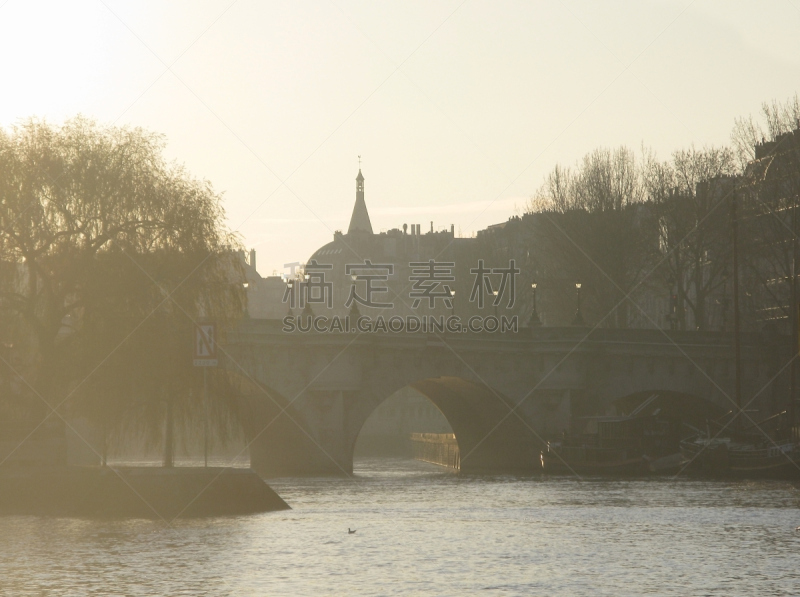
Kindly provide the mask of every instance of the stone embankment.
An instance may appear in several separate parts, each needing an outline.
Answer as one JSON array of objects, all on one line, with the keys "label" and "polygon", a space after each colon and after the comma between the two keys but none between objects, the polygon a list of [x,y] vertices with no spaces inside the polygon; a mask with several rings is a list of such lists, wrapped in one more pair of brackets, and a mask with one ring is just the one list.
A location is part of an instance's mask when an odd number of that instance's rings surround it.
[{"label": "stone embankment", "polygon": [[460,470],[460,456],[459,447],[454,434],[416,433],[411,433],[411,440],[413,448],[414,459],[435,464],[458,470]]}]

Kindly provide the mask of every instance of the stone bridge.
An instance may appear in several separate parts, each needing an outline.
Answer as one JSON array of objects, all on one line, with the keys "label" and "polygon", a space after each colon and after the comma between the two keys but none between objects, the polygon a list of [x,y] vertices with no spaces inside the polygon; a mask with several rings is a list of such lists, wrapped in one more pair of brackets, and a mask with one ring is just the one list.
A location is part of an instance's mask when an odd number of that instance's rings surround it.
[{"label": "stone bridge", "polygon": [[[634,402],[657,392],[673,403],[678,412],[694,412],[699,419],[733,409],[734,377],[732,335],[720,332],[683,332],[540,327],[499,334],[284,333],[278,320],[250,320],[227,333],[222,364],[242,377],[247,408],[243,426],[250,441],[251,466],[266,476],[352,473],[354,446],[363,423],[383,400],[407,385],[427,396],[449,420],[460,446],[463,471],[529,470],[536,467],[543,442],[577,426],[584,416],[613,413],[626,398]],[[766,333],[742,336],[742,399],[756,421],[786,407],[788,400],[788,359],[791,344],[786,337]]]}]

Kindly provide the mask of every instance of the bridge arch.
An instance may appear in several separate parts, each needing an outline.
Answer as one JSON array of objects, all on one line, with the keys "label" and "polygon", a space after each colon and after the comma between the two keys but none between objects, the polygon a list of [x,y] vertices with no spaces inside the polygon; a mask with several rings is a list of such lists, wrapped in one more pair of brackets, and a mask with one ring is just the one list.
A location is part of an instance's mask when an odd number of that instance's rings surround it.
[{"label": "bridge arch", "polygon": [[457,443],[447,436],[453,436],[453,430],[448,420],[438,407],[425,396],[410,386],[405,386],[387,398],[373,409],[357,432],[354,451],[354,459],[377,457],[411,458],[416,455],[415,448],[420,447],[410,439],[412,434],[430,434],[439,439],[447,438],[442,444],[446,443],[455,458],[457,454]]},{"label": "bridge arch", "polygon": [[[461,470],[467,472],[508,470],[519,471],[529,471],[538,470],[538,456],[542,446],[536,433],[526,425],[513,407],[513,403],[499,392],[482,383],[456,376],[425,377],[407,385],[428,399],[444,416],[451,427],[458,443],[461,457]],[[359,435],[364,424],[377,407],[394,393],[375,396],[354,405],[352,413],[352,433],[350,437],[349,452],[352,458]]]}]

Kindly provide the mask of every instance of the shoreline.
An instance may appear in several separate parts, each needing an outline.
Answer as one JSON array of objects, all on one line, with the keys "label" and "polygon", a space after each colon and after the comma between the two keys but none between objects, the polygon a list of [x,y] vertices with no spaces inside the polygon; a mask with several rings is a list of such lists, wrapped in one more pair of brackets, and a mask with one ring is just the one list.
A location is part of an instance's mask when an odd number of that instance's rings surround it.
[{"label": "shoreline", "polygon": [[0,468],[0,515],[19,514],[88,518],[139,518],[171,520],[177,518],[188,518],[245,515],[290,509],[289,505],[256,473],[250,468],[194,467],[135,467],[125,466],[91,467],[68,466],[56,467]]}]

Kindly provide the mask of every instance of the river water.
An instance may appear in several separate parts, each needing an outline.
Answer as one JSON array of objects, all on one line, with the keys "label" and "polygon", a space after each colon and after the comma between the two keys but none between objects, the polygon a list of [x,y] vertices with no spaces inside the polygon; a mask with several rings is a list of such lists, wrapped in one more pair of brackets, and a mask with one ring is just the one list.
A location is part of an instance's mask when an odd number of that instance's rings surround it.
[{"label": "river water", "polygon": [[277,479],[270,483],[292,506],[293,510],[246,517],[177,521],[171,526],[151,521],[101,521],[23,517],[0,517],[0,595],[259,595],[637,595],[800,595],[800,489],[787,482],[715,482],[685,479],[615,480],[500,476],[484,477],[460,476],[428,464],[404,460],[357,460],[355,479]]}]

